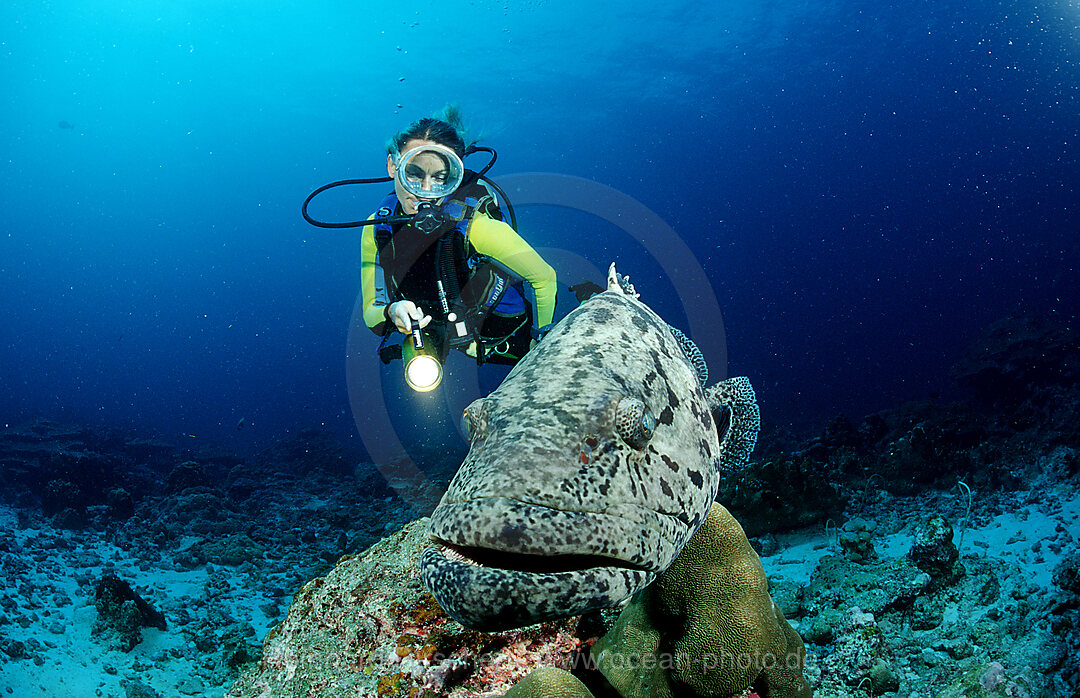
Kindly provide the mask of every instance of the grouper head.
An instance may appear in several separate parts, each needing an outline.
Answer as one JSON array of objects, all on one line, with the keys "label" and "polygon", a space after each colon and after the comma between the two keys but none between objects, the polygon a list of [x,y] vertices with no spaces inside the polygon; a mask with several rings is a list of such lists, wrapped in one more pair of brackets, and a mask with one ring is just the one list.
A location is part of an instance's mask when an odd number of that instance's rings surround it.
[{"label": "grouper head", "polygon": [[421,557],[421,579],[448,614],[469,628],[493,632],[618,605],[651,582],[670,565],[705,518],[716,493],[721,470],[744,464],[757,434],[757,406],[746,378],[730,379],[705,390],[682,345],[664,321],[643,304],[611,266],[608,288],[567,315],[511,372],[495,392],[470,404],[463,416],[471,448],[430,520],[431,545]]}]

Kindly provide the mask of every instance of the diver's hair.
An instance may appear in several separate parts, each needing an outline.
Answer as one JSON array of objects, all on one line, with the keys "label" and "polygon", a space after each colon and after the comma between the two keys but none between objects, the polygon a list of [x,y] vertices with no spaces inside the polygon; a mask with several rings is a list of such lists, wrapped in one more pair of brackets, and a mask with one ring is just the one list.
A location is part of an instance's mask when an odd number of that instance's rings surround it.
[{"label": "diver's hair", "polygon": [[414,122],[394,136],[387,144],[387,151],[392,156],[400,155],[406,143],[411,139],[428,140],[443,145],[451,149],[461,158],[465,157],[467,147],[477,141],[467,142],[460,106],[448,103],[436,116],[422,118]]}]

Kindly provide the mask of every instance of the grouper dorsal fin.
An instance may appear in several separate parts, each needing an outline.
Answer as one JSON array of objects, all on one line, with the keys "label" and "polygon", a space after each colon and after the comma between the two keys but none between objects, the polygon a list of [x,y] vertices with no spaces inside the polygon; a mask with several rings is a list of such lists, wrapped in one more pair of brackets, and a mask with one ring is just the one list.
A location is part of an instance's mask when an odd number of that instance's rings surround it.
[{"label": "grouper dorsal fin", "polygon": [[722,471],[733,471],[741,469],[747,465],[750,454],[755,446],[760,426],[760,412],[754,391],[748,378],[743,375],[727,379],[705,389],[706,398],[716,423],[720,442],[720,453],[717,464],[718,469]]},{"label": "grouper dorsal fin", "polygon": [[609,268],[607,283],[607,291],[613,291],[627,295],[635,299],[640,299],[640,294],[636,292],[632,283],[630,283],[629,277],[619,274],[616,270],[615,264],[613,261]]}]

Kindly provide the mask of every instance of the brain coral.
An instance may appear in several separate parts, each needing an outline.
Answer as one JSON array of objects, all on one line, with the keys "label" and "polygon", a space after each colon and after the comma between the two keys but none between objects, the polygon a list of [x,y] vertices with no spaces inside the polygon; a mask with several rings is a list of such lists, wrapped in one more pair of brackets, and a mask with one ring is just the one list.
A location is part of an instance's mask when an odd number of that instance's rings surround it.
[{"label": "brain coral", "polygon": [[581,681],[566,671],[552,667],[543,667],[532,672],[507,692],[504,698],[593,698],[592,694]]},{"label": "brain coral", "polygon": [[729,696],[751,687],[770,698],[809,698],[813,693],[802,675],[805,653],[803,643],[768,595],[767,582],[760,560],[739,524],[724,507],[714,503],[706,521],[669,569],[651,586],[639,594],[621,614],[614,628],[592,648],[599,669],[624,698],[672,698],[676,696]]}]

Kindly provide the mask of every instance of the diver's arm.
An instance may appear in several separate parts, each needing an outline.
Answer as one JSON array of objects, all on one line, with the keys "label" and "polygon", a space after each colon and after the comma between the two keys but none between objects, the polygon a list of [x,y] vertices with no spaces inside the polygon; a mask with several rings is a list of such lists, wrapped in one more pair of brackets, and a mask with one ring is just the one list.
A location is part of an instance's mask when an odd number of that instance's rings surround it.
[{"label": "diver's arm", "polygon": [[469,230],[469,241],[477,252],[488,256],[505,266],[530,284],[536,299],[537,327],[544,327],[553,321],[556,297],[556,273],[524,239],[507,224],[478,213],[474,218]]},{"label": "diver's arm", "polygon": [[360,270],[363,314],[366,325],[377,334],[383,334],[388,317],[386,313],[390,302],[385,281],[383,267],[379,264],[373,226],[364,226],[361,240],[361,259]]},{"label": "diver's arm", "polygon": [[363,312],[365,323],[375,333],[381,335],[386,332],[386,323],[390,322],[401,333],[407,333],[414,322],[418,324],[422,328],[431,322],[431,316],[426,314],[412,302],[404,299],[393,301],[389,296],[385,279],[385,271],[379,262],[373,226],[365,226],[361,241],[361,278],[363,305]]}]

